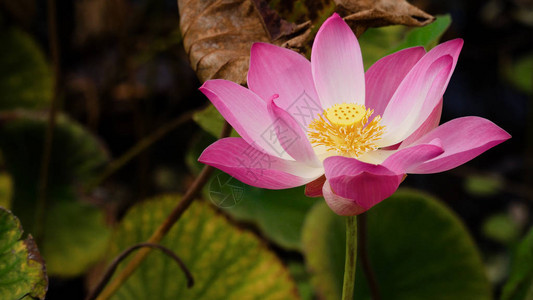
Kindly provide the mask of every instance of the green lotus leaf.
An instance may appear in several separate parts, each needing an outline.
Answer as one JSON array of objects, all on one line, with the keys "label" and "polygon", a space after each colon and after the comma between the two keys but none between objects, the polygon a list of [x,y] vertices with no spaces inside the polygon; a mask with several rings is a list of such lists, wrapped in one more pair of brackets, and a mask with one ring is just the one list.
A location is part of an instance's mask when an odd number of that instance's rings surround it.
[{"label": "green lotus leaf", "polygon": [[[95,206],[85,203],[81,198],[81,188],[108,161],[108,156],[100,141],[80,125],[64,115],[59,115],[55,129],[49,175],[45,226],[43,243],[41,247],[42,254],[47,264],[47,270],[49,275],[74,276],[82,273],[104,255],[110,232],[104,221],[103,213]],[[28,232],[33,232],[36,213],[37,193],[46,125],[46,114],[24,111],[11,111],[0,114],[0,118],[4,120],[0,129],[0,146],[5,166],[13,181],[12,209]]]},{"label": "green lotus leaf", "polygon": [[[407,300],[448,299],[491,299],[491,289],[478,251],[466,228],[451,210],[435,199],[419,192],[402,190],[398,192],[367,212],[367,245],[370,264],[374,270],[378,287],[383,299]],[[322,299],[340,299],[342,291],[345,243],[345,218],[334,214],[325,203],[318,203],[312,210],[306,220],[303,231],[303,246],[308,268],[312,274],[312,284]],[[354,299],[370,299],[369,291],[360,261],[358,261]]]},{"label": "green lotus leaf", "polygon": [[[320,198],[310,198],[304,195],[304,187],[300,187],[283,190],[270,190],[257,188],[244,184],[225,173],[217,171],[205,189],[204,193],[205,197],[233,218],[239,221],[254,224],[268,238],[275,243],[284,248],[290,250],[301,250],[301,231],[306,215],[311,208]],[[239,193],[232,192],[235,188],[240,189]],[[221,198],[226,199],[226,203],[220,203]]]},{"label": "green lotus leaf", "polygon": [[[221,299],[297,299],[297,289],[287,270],[278,259],[256,236],[233,225],[222,215],[215,212],[209,204],[196,202],[188,209],[160,243],[175,252],[183,261],[193,275],[195,283],[192,288],[186,288],[186,278],[175,262],[160,252],[152,251],[133,274],[120,288],[112,299],[193,299],[197,300],[206,299],[212,300]],[[170,195],[147,201],[132,208],[126,215],[114,234],[111,249],[111,258],[130,246],[146,240],[164,220],[172,208],[180,201],[180,197]],[[118,273],[125,263],[117,269]]]},{"label": "green lotus leaf", "polygon": [[25,240],[21,240],[23,231],[19,221],[10,211],[0,207],[0,299],[20,299],[28,295],[33,298],[44,299],[48,285],[48,281],[45,267],[38,250],[31,236],[28,236]]},{"label": "green lotus leaf", "polygon": [[17,108],[36,109],[41,109],[47,107],[50,103],[52,97],[53,85],[53,78],[51,70],[42,51],[28,34],[16,29],[7,29],[0,32],[0,70],[0,89],[2,92],[0,98],[0,111]]}]

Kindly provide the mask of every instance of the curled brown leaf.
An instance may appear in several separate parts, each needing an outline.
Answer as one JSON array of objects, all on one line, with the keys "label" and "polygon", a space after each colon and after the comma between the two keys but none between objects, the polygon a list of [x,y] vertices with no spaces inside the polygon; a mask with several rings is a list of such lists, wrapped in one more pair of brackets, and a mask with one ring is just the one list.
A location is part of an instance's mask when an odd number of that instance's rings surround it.
[{"label": "curled brown leaf", "polygon": [[[285,20],[274,10],[270,8],[266,0],[178,0],[180,15],[180,24],[185,50],[188,55],[192,67],[202,82],[210,79],[221,78],[245,85],[249,62],[249,56],[251,45],[255,42],[268,42],[303,53],[308,52],[311,39],[311,20],[298,25]],[[432,22],[435,18],[403,0],[329,0],[316,7],[321,7],[321,11],[327,11],[329,1],[334,1],[337,10],[345,19],[358,36],[369,27],[373,27],[397,24],[412,26],[422,26]],[[323,16],[315,16],[315,20],[324,19]],[[308,6],[304,0],[307,10],[313,6]],[[290,7],[297,7],[293,3]],[[312,15],[307,13],[302,16]]]},{"label": "curled brown leaf", "polygon": [[200,1],[192,0],[177,0],[180,12],[180,24],[185,50],[189,57],[191,65],[202,82],[209,79],[222,78],[242,84],[246,84],[246,75],[248,70],[250,47],[255,42],[265,42],[297,48],[299,43],[303,43],[308,35],[309,23],[297,25],[284,20],[262,0],[231,0],[227,1],[207,0]]},{"label": "curled brown leaf", "polygon": [[421,26],[427,25],[435,20],[435,17],[410,4],[405,0],[334,0],[337,6],[337,10],[359,37],[368,27],[376,27],[392,25]]}]

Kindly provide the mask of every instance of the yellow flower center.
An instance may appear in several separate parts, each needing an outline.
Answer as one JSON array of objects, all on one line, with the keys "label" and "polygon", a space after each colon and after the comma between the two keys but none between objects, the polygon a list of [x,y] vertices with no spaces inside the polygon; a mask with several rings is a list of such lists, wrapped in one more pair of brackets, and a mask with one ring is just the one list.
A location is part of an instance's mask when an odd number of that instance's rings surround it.
[{"label": "yellow flower center", "polygon": [[344,103],[338,104],[326,110],[309,124],[308,135],[311,143],[315,146],[325,146],[328,151],[334,151],[340,155],[353,157],[357,157],[367,152],[378,149],[375,143],[381,136],[384,130],[384,126],[380,126],[381,116],[376,116],[369,123],[369,119],[374,110],[368,109],[363,105],[349,103]]}]

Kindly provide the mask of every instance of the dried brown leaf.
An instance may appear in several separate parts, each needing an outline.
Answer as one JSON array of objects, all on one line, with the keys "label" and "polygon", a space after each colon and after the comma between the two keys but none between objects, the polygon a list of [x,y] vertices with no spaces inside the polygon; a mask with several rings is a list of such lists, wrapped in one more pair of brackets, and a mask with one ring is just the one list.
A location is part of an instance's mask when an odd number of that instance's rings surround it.
[{"label": "dried brown leaf", "polygon": [[255,42],[268,42],[298,49],[309,37],[309,23],[298,25],[285,21],[262,0],[178,0],[180,15],[180,24],[185,50],[189,57],[191,65],[202,82],[209,79],[222,78],[246,85],[246,75],[248,70],[250,47]]},{"label": "dried brown leaf", "polygon": [[[189,57],[191,65],[202,82],[210,79],[221,78],[245,85],[249,62],[249,56],[251,45],[255,42],[266,42],[275,44],[304,53],[308,50],[311,33],[311,20],[298,25],[285,20],[263,0],[177,0],[180,12],[180,24],[185,50]],[[397,24],[412,26],[422,26],[432,22],[436,18],[409,4],[404,0],[334,0],[338,10],[358,36],[369,27],[383,26]],[[328,8],[327,1],[316,7]],[[308,11],[305,16],[310,15]]]},{"label": "dried brown leaf", "polygon": [[337,5],[337,10],[358,36],[362,34],[368,27],[376,27],[392,25],[421,26],[427,25],[435,20],[435,17],[410,4],[405,0],[334,0]]}]

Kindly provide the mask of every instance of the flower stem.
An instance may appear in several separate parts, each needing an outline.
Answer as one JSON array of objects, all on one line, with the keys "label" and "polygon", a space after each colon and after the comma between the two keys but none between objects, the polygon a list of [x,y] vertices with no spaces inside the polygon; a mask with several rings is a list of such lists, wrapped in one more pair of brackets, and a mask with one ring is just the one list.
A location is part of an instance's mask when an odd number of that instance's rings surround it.
[{"label": "flower stem", "polygon": [[352,300],[353,296],[355,281],[356,264],[357,248],[357,227],[356,216],[348,216],[346,219],[346,249],[345,262],[344,279],[342,296],[342,300]]}]

